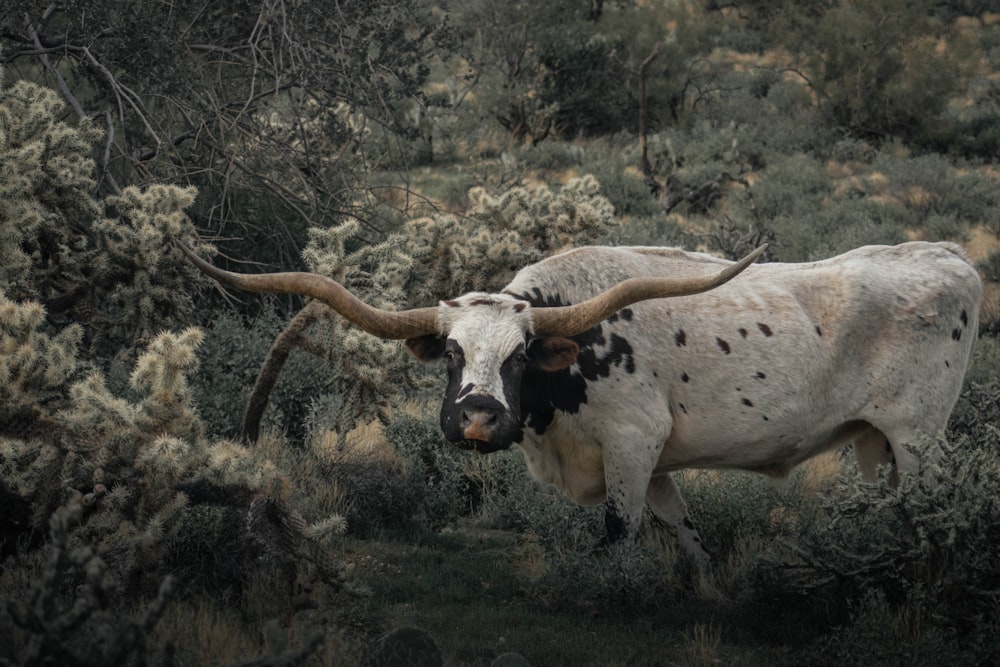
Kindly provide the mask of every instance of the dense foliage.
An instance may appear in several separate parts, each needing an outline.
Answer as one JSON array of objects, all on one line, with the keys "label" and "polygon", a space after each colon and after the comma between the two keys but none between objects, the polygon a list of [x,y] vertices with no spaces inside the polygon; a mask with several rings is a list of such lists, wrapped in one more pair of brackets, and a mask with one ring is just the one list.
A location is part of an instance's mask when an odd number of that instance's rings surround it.
[{"label": "dense foliage", "polygon": [[[1000,374],[1000,173],[994,164],[1000,149],[1000,21],[987,2],[687,0],[457,3],[254,0],[204,3],[16,2],[0,7],[0,432],[0,664],[379,664],[397,657],[480,665],[514,649],[538,664],[991,664],[998,661]],[[366,300],[387,308],[424,306],[468,290],[497,290],[522,266],[570,246],[596,242],[677,245],[735,256],[766,240],[770,261],[811,261],[866,243],[895,243],[912,237],[963,242],[987,280],[980,341],[947,437],[926,443],[922,471],[897,488],[862,483],[847,452],[805,468],[780,487],[749,474],[707,472],[677,475],[716,562],[700,570],[649,520],[634,549],[604,548],[599,509],[578,507],[529,479],[517,452],[475,458],[446,445],[437,427],[438,369],[416,366],[401,346],[363,335],[320,306],[288,298],[222,294],[172,248],[178,239],[229,268],[306,268],[337,278]]]}]

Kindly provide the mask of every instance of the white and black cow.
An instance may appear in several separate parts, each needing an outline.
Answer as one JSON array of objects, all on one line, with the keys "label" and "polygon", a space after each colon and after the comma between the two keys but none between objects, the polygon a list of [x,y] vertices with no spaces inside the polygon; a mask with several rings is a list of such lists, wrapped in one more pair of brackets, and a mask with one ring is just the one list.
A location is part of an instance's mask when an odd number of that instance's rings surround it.
[{"label": "white and black cow", "polygon": [[864,476],[874,478],[879,463],[893,463],[902,474],[916,470],[916,457],[908,447],[943,430],[959,393],[977,330],[981,280],[961,249],[954,244],[915,242],[892,246],[866,246],[827,260],[797,264],[772,263],[749,266],[760,250],[737,263],[671,248],[589,247],[568,251],[522,269],[501,294],[473,293],[426,308],[396,313],[370,308],[328,277],[301,273],[248,275],[225,272],[184,251],[206,274],[240,289],[295,293],[320,299],[369,332],[385,338],[403,339],[419,360],[445,359],[449,380],[441,411],[441,427],[449,441],[482,454],[519,445],[531,474],[581,504],[605,503],[608,538],[625,541],[635,536],[645,504],[675,531],[683,548],[699,559],[706,554],[670,472],[686,468],[735,468],[782,476],[796,465],[824,451],[852,443]]}]

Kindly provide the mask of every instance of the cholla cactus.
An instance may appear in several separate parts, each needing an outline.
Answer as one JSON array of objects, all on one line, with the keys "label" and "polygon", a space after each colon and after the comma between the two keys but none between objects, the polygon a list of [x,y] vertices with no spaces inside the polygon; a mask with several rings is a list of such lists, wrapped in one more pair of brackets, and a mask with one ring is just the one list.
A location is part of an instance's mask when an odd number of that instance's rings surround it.
[{"label": "cholla cactus", "polygon": [[[264,411],[285,362],[295,348],[303,349],[325,359],[330,368],[332,389],[340,397],[334,414],[327,415],[327,421],[339,424],[342,438],[359,420],[386,419],[383,408],[387,396],[394,395],[401,383],[411,387],[416,384],[409,361],[399,346],[367,335],[350,326],[323,305],[313,302],[300,311],[275,341],[262,367],[248,402],[241,430],[246,441],[257,441]],[[398,237],[392,237],[382,244],[361,246],[359,250],[348,252],[347,245],[356,240],[360,228],[356,221],[350,220],[334,228],[310,230],[310,241],[303,254],[306,261],[314,272],[330,276],[347,286],[365,301],[382,308],[400,307],[405,301],[403,288],[413,270],[413,263]],[[306,335],[308,329],[313,329],[311,338]]]},{"label": "cholla cactus", "polygon": [[102,133],[85,120],[72,126],[59,120],[64,106],[55,93],[25,81],[0,89],[0,287],[12,300],[36,300],[45,306],[52,321],[81,323],[93,349],[109,355],[123,348],[139,348],[160,329],[187,321],[193,309],[187,286],[196,270],[170,250],[171,238],[195,239],[194,227],[183,212],[194,201],[195,189],[160,185],[141,191],[134,187],[102,201],[94,197],[93,162],[90,156]]},{"label": "cholla cactus", "polygon": [[[210,443],[203,437],[203,429],[192,402],[186,376],[198,367],[195,353],[203,335],[195,328],[157,336],[138,360],[130,382],[137,398],[130,400],[114,395],[100,373],[90,371],[75,357],[79,331],[74,327],[52,339],[38,331],[45,311],[37,304],[14,304],[0,299],[0,372],[7,381],[2,383],[0,408],[18,419],[0,420],[0,468],[6,492],[32,502],[30,521],[35,530],[42,530],[48,518],[67,498],[76,497],[88,509],[75,536],[100,553],[122,586],[157,576],[160,547],[185,518],[190,489],[210,486],[227,489],[233,505],[257,495],[287,508],[289,483],[280,467],[264,455],[227,441]],[[318,538],[322,527],[336,529],[338,516],[302,530],[303,539]],[[323,561],[332,570],[332,555]],[[308,552],[313,560],[322,552]]]},{"label": "cholla cactus", "polygon": [[427,302],[471,291],[498,291],[522,267],[571,246],[593,243],[609,232],[613,223],[613,206],[600,192],[600,184],[590,175],[573,179],[557,190],[544,186],[531,190],[518,186],[499,196],[492,196],[480,187],[469,191],[471,206],[465,218],[443,214],[410,222],[403,232],[406,250],[413,258],[418,269],[411,284],[414,288],[410,301]]},{"label": "cholla cactus", "polygon": [[72,127],[58,120],[64,106],[55,92],[26,82],[19,82],[8,88],[0,88],[0,287],[17,300],[32,298],[47,300],[60,294],[82,277],[79,265],[61,273],[52,270],[88,245],[78,225],[97,219],[100,207],[90,194],[94,187],[91,175],[94,166],[90,157],[91,145],[99,138],[99,132],[87,123]]},{"label": "cholla cactus", "polygon": [[63,396],[64,387],[78,373],[76,355],[82,333],[79,326],[69,326],[53,338],[38,331],[45,318],[45,310],[39,303],[31,302],[17,305],[0,292],[0,424],[6,424],[5,433],[14,434],[17,428],[30,430],[31,425],[28,420],[42,417],[46,405]]}]

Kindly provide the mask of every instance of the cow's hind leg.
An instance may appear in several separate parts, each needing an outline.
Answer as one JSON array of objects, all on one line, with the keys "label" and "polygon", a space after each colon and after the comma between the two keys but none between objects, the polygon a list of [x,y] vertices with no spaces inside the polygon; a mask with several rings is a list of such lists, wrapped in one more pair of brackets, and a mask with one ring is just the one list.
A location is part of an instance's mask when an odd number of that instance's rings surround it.
[{"label": "cow's hind leg", "polygon": [[877,479],[877,465],[891,462],[894,468],[889,482],[894,486],[898,486],[900,475],[916,473],[921,465],[917,454],[918,448],[924,449],[920,454],[929,462],[935,461],[940,453],[928,439],[932,434],[940,432],[944,428],[937,428],[932,424],[928,424],[924,427],[914,427],[907,424],[902,426],[888,425],[873,426],[855,439],[854,444],[856,457],[864,479],[869,482]]},{"label": "cow's hind leg", "polygon": [[893,466],[891,482],[894,487],[899,482],[892,448],[886,435],[873,426],[870,427],[855,437],[853,441],[854,454],[863,479],[869,483],[874,483],[878,476],[878,466],[883,465],[889,465]]},{"label": "cow's hind leg", "polygon": [[700,534],[690,518],[686,505],[674,480],[669,475],[665,474],[652,478],[649,485],[646,498],[647,503],[655,516],[668,525],[675,534],[682,549],[692,556],[698,563],[705,564],[709,562],[710,557],[703,545]]}]

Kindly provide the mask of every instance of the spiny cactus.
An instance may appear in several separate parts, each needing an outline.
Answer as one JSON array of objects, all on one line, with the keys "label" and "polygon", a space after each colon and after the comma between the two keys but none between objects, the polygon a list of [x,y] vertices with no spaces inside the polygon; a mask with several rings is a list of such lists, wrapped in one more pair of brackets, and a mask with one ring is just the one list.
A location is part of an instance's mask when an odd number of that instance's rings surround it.
[{"label": "spiny cactus", "polygon": [[92,350],[108,356],[122,349],[138,349],[162,328],[188,322],[193,309],[188,285],[196,271],[171,250],[171,238],[195,239],[194,228],[183,212],[194,201],[195,189],[158,184],[142,190],[132,187],[102,201],[94,197],[92,148],[101,140],[101,132],[84,120],[74,126],[60,120],[64,108],[56,93],[33,84],[21,82],[0,89],[0,290],[15,301],[33,300],[45,305],[50,321],[62,325],[74,322],[84,327],[84,338]]},{"label": "spiny cactus", "polygon": [[[21,667],[56,664],[89,666],[154,664],[149,661],[151,634],[173,595],[176,583],[172,577],[163,578],[155,597],[138,618],[125,618],[112,604],[118,592],[118,582],[96,550],[91,546],[77,544],[72,532],[82,521],[87,509],[82,497],[78,494],[52,515],[49,528],[48,556],[42,567],[39,578],[19,597],[6,598],[0,616],[0,665],[17,665]],[[75,584],[67,595],[66,580]]]},{"label": "spiny cactus", "polygon": [[606,236],[612,227],[614,210],[609,201],[600,194],[600,184],[590,175],[570,180],[560,188],[540,186],[532,190],[522,187],[515,187],[497,196],[491,195],[481,188],[472,188],[468,194],[471,205],[464,217],[442,214],[409,222],[401,233],[405,252],[414,259],[415,273],[411,276],[409,305],[423,305],[471,291],[498,291],[524,266],[572,246],[593,243]]},{"label": "spiny cactus", "polygon": [[[79,496],[87,511],[75,538],[98,549],[122,586],[140,586],[158,573],[159,548],[185,518],[192,489],[199,493],[194,500],[202,502],[206,486],[231,489],[226,502],[237,505],[258,495],[284,509],[284,516],[300,516],[288,505],[289,483],[280,466],[263,455],[231,442],[208,442],[192,401],[186,377],[197,368],[196,350],[203,337],[196,328],[157,336],[140,357],[131,376],[132,400],[113,394],[101,373],[89,370],[76,357],[77,329],[51,339],[39,331],[44,312],[38,304],[0,303],[0,370],[12,381],[5,383],[3,409],[18,419],[7,420],[0,441],[0,467],[9,495],[30,500],[31,516],[23,520],[32,528],[40,530],[51,513],[70,496]],[[306,544],[320,544],[321,527],[337,528],[337,516],[299,531]],[[315,549],[304,553],[326,571],[335,572],[334,557]],[[330,577],[332,583],[343,584],[343,577]]]}]

